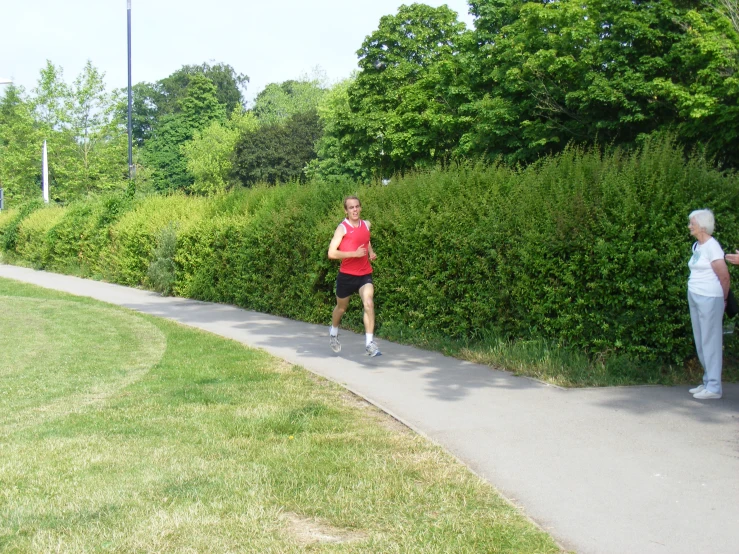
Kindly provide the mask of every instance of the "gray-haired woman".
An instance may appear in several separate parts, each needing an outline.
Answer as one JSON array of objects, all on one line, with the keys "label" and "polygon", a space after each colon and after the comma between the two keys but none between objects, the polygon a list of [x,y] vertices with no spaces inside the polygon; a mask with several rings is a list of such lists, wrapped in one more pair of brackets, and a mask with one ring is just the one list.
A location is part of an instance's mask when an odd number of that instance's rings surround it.
[{"label": "gray-haired woman", "polygon": [[689,391],[697,400],[718,399],[722,397],[722,342],[723,336],[722,323],[726,299],[729,293],[730,279],[721,246],[712,236],[715,225],[714,215],[709,209],[693,211],[689,217],[690,234],[697,239],[692,248],[693,253],[689,261],[690,275],[688,283],[688,299],[692,325],[698,357],[704,370],[703,383]]}]

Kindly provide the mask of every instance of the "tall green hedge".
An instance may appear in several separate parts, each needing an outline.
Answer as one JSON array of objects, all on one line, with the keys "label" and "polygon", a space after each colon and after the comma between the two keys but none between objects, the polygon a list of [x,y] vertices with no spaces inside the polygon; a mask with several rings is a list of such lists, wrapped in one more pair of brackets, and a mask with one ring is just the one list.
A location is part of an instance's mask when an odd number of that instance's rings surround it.
[{"label": "tall green hedge", "polygon": [[22,225],[19,225],[15,246],[15,251],[19,257],[35,267],[45,267],[48,263],[53,238],[49,236],[50,229],[65,215],[65,209],[57,206],[52,206],[47,209],[35,210],[22,220]]},{"label": "tall green hedge", "polygon": [[[367,186],[318,184],[257,187],[206,200],[182,196],[101,199],[69,207],[58,219],[49,217],[45,238],[37,235],[43,226],[20,212],[0,220],[0,236],[11,255],[23,260],[30,247],[17,248],[19,235],[46,241],[45,254],[24,261],[60,270],[77,263],[83,274],[94,275],[128,285],[147,286],[147,272],[162,232],[176,232],[174,294],[230,304],[326,325],[334,302],[333,283],[338,267],[325,256],[333,231],[344,216],[341,201],[347,194],[358,194],[363,204],[363,217],[372,222],[379,335],[386,329],[409,329],[429,336],[468,339],[491,333],[505,338],[543,338],[597,356],[621,355],[661,363],[682,362],[694,354],[686,297],[687,261],[691,243],[686,220],[691,210],[709,206],[717,215],[716,237],[728,252],[739,246],[739,180],[736,174],[721,172],[699,157],[685,160],[680,149],[668,140],[654,139],[634,153],[587,151],[572,149],[525,168],[471,166],[413,174],[384,185]],[[362,326],[358,300],[345,321],[352,327]]]}]

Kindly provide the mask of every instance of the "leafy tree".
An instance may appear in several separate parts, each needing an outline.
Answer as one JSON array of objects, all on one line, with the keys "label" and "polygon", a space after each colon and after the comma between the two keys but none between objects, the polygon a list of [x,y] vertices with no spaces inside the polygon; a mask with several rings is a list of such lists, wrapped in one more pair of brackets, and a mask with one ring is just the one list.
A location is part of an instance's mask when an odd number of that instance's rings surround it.
[{"label": "leafy tree", "polygon": [[[207,77],[215,87],[215,97],[223,107],[226,114],[244,106],[243,92],[249,79],[246,75],[237,73],[230,65],[222,63],[212,65],[204,63],[200,65],[186,65],[165,78],[153,83],[142,82],[132,86],[132,137],[138,146],[142,146],[152,135],[156,126],[165,120],[166,116],[180,114],[181,104],[194,77]],[[119,105],[119,117],[124,121],[127,117],[127,102]]]},{"label": "leafy tree", "polygon": [[68,123],[68,115],[65,104],[71,93],[63,77],[63,69],[54,65],[51,61],[47,60],[45,67],[41,70],[37,85],[33,90],[33,105],[36,119],[49,130],[58,130]]},{"label": "leafy tree", "polygon": [[252,110],[261,124],[271,124],[281,122],[298,113],[307,112],[316,108],[324,95],[326,90],[318,79],[290,80],[281,83],[270,83],[257,95]]},{"label": "leafy tree", "polygon": [[735,32],[739,34],[739,0],[715,0],[709,4],[715,11],[727,19]]},{"label": "leafy tree", "polygon": [[142,161],[151,168],[151,180],[155,191],[186,190],[192,183],[192,179],[187,172],[185,159],[181,152],[182,145],[192,138],[194,130],[189,127],[180,115],[166,115],[161,119],[151,137],[146,143],[142,152]]},{"label": "leafy tree", "polygon": [[73,90],[64,80],[63,70],[48,60],[41,72],[31,100],[41,141],[36,159],[41,160],[41,142],[47,141],[49,190],[51,199],[58,201],[64,201],[78,196],[81,186],[77,178],[79,169],[76,158],[77,149],[71,129],[71,117],[69,110]]},{"label": "leafy tree", "polygon": [[[701,4],[688,0],[665,0],[655,3],[627,0],[557,0],[546,2],[526,2],[519,0],[470,0],[471,11],[476,17],[475,47],[470,52],[468,71],[473,93],[473,100],[461,110],[474,121],[460,141],[462,152],[469,155],[505,156],[511,160],[531,161],[541,155],[562,149],[569,141],[635,144],[652,132],[676,127],[682,130],[681,139],[689,139],[690,130],[707,129],[707,119],[714,117],[736,127],[736,118],[729,106],[737,105],[733,74],[736,67],[736,39],[717,27],[713,10],[699,10]],[[695,131],[689,141],[699,137]]]},{"label": "leafy tree", "polygon": [[[131,113],[132,141],[136,146],[141,147],[152,135],[153,129],[157,122],[159,114],[157,101],[161,96],[155,85],[149,83],[141,82],[132,86],[132,108]],[[119,119],[127,122],[128,112],[127,96],[119,105],[118,109],[119,113]]]},{"label": "leafy tree", "polygon": [[358,52],[361,71],[348,89],[348,113],[329,130],[347,152],[348,157],[357,160],[363,175],[389,174],[410,168],[430,166],[449,158],[455,149],[461,132],[459,108],[466,99],[465,92],[454,84],[460,70],[457,58],[460,44],[466,32],[465,25],[457,20],[457,13],[444,6],[435,8],[422,4],[402,5],[396,14],[381,18],[378,30],[366,38]]},{"label": "leafy tree", "polygon": [[685,79],[665,78],[655,80],[656,95],[663,101],[671,104],[675,113],[675,126],[683,143],[690,145],[701,143],[709,154],[720,162],[733,167],[739,167],[739,80],[736,75],[739,70],[739,34],[729,14],[707,10],[700,11],[690,10],[685,15],[685,37],[674,49],[674,57]]},{"label": "leafy tree", "polygon": [[214,122],[223,122],[225,118],[224,106],[217,99],[215,85],[207,78],[202,75],[194,75],[191,80],[184,97],[180,100],[178,113],[165,115],[154,128],[151,138],[146,142],[143,153],[144,159],[153,169],[152,179],[156,190],[163,191],[179,189],[187,190],[193,182],[193,178],[187,171],[187,163],[182,148],[185,143],[193,138],[196,133]]},{"label": "leafy tree", "polygon": [[119,120],[115,119],[115,108],[118,102],[114,95],[107,93],[104,82],[104,74],[100,73],[88,60],[82,72],[75,80],[68,96],[66,108],[69,121],[68,129],[76,146],[76,155],[72,158],[76,167],[78,191],[86,193],[108,190],[121,184],[126,179],[127,173],[126,138],[125,128]]},{"label": "leafy tree", "polygon": [[28,101],[34,121],[33,126],[37,135],[37,153],[28,162],[30,172],[39,172],[41,144],[46,139],[49,153],[49,174],[51,198],[57,201],[68,201],[83,195],[122,186],[127,172],[127,161],[125,153],[125,129],[115,117],[116,98],[105,91],[104,76],[88,61],[80,74],[70,86],[64,82],[62,70],[49,61],[41,71],[38,83]]},{"label": "leafy tree", "polygon": [[179,112],[186,123],[194,130],[198,130],[203,128],[214,121],[223,121],[226,116],[226,110],[224,104],[220,102],[217,96],[217,90],[215,86],[208,78],[201,75],[195,75],[191,79],[184,96],[179,103]]},{"label": "leafy tree", "polygon": [[238,107],[242,107],[244,103],[242,89],[244,90],[249,80],[248,76],[237,73],[229,64],[219,63],[212,65],[204,63],[200,65],[186,65],[157,83],[157,87],[159,95],[157,105],[158,111],[163,114],[176,113],[181,109],[181,102],[187,93],[193,79],[197,76],[206,77],[216,88],[215,96],[217,101],[223,105],[226,112],[230,113]]},{"label": "leafy tree", "polygon": [[42,137],[34,119],[33,106],[24,96],[23,88],[11,85],[6,88],[5,93],[0,101],[0,185],[3,189],[6,203],[18,199],[27,199],[40,194],[39,185],[41,178],[41,153]]},{"label": "leafy tree", "polygon": [[236,143],[240,136],[257,130],[259,125],[253,113],[237,109],[225,123],[214,121],[201,131],[196,131],[193,139],[185,143],[182,147],[182,151],[185,157],[187,170],[194,180],[189,190],[199,194],[216,194],[226,191],[230,185],[230,180],[233,170],[233,154]]},{"label": "leafy tree", "polygon": [[315,156],[315,145],[322,133],[321,123],[317,111],[314,109],[308,112],[294,114],[283,123],[277,123],[263,126],[255,131],[244,134],[236,143],[233,167],[234,177],[247,187],[262,182],[273,184],[304,179],[303,169]]},{"label": "leafy tree", "polygon": [[307,177],[327,181],[338,181],[348,178],[354,180],[367,180],[371,178],[372,171],[363,169],[359,161],[349,153],[351,149],[344,143],[351,142],[351,136],[343,133],[344,123],[351,115],[349,104],[349,89],[356,78],[354,76],[336,84],[323,97],[317,108],[323,130],[323,133],[316,146],[317,157],[310,161],[305,170]]}]

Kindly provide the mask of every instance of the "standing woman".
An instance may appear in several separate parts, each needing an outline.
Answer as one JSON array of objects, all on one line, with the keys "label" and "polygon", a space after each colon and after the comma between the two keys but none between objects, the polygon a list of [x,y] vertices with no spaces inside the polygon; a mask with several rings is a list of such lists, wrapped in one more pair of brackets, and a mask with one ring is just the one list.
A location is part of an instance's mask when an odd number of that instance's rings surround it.
[{"label": "standing woman", "polygon": [[699,360],[704,370],[703,383],[688,391],[697,399],[720,399],[722,395],[721,375],[722,371],[722,342],[723,336],[722,323],[726,299],[729,293],[730,279],[721,246],[712,236],[715,225],[715,217],[709,209],[693,211],[689,216],[689,232],[696,240],[692,247],[693,254],[689,261],[690,275],[688,283],[688,300],[695,343]]}]

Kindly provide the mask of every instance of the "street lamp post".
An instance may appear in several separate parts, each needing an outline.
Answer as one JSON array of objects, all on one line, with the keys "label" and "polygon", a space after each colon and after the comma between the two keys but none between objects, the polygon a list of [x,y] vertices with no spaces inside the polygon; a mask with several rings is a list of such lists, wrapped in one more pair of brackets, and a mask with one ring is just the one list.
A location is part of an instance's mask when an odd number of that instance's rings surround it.
[{"label": "street lamp post", "polygon": [[127,0],[127,27],[128,49],[128,153],[129,175],[129,181],[133,181],[135,174],[135,170],[132,157],[132,82],[131,59],[131,0]]},{"label": "street lamp post", "polygon": [[44,203],[49,203],[49,192],[48,169],[48,159],[47,142],[48,141],[44,140],[42,150],[42,192]]}]

